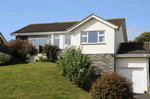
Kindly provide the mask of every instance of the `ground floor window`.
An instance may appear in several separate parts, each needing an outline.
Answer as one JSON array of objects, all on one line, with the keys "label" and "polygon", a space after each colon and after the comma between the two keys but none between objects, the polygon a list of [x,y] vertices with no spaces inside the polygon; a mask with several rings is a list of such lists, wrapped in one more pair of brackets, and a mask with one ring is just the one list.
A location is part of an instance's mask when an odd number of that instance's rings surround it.
[{"label": "ground floor window", "polygon": [[39,46],[39,45],[43,46],[49,42],[52,42],[48,40],[50,39],[47,37],[30,37],[29,36],[28,41],[32,43],[34,47],[35,46],[37,49]]},{"label": "ground floor window", "polygon": [[60,40],[59,35],[55,35],[55,42],[54,42],[56,46],[60,47]]}]

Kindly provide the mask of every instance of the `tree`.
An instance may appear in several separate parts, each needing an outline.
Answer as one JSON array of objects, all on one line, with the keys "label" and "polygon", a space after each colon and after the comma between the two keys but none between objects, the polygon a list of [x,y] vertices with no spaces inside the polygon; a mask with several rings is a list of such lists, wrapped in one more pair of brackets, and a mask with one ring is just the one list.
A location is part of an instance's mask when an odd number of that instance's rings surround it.
[{"label": "tree", "polygon": [[150,40],[150,32],[145,32],[140,35],[141,36],[136,37],[134,41],[131,42],[149,42]]}]

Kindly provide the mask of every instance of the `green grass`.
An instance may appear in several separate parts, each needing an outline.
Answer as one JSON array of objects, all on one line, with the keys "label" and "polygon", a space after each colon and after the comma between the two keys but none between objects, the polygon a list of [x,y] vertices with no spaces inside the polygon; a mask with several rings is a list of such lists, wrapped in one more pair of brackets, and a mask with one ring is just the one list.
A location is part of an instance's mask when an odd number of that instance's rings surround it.
[{"label": "green grass", "polygon": [[58,70],[56,65],[52,63],[42,62],[33,62],[31,63],[25,64],[21,64],[6,66],[0,67],[0,99],[24,99],[86,99],[90,98],[89,93],[79,88],[74,85],[68,80],[65,77],[61,76]]},{"label": "green grass", "polygon": [[148,87],[148,94],[150,97],[150,84]]}]

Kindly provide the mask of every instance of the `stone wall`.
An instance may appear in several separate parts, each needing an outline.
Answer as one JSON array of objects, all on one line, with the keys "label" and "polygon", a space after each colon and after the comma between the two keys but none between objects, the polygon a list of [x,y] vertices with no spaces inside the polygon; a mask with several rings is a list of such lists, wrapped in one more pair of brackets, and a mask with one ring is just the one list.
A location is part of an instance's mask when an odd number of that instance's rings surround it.
[{"label": "stone wall", "polygon": [[92,65],[96,71],[96,75],[102,75],[103,73],[110,72],[114,72],[115,64],[114,65],[115,61],[114,54],[88,54],[89,58],[93,61],[92,64]]},{"label": "stone wall", "polygon": [[6,56],[9,60],[12,56],[11,55],[0,52],[0,57],[2,56]]}]

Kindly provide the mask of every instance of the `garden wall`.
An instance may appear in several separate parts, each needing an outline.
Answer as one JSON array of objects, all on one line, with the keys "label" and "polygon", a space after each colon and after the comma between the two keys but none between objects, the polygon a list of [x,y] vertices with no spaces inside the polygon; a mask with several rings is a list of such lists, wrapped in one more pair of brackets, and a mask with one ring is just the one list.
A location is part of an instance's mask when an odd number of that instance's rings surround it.
[{"label": "garden wall", "polygon": [[114,68],[115,64],[114,66],[115,61],[114,63],[115,59],[113,54],[87,54],[92,61],[92,65],[96,71],[96,75],[100,75],[107,72],[114,72]]}]

